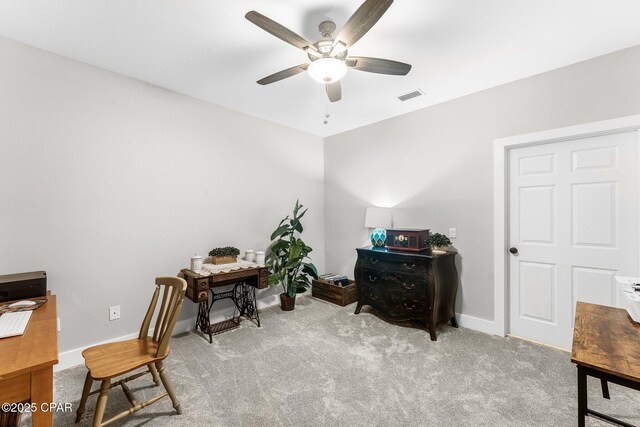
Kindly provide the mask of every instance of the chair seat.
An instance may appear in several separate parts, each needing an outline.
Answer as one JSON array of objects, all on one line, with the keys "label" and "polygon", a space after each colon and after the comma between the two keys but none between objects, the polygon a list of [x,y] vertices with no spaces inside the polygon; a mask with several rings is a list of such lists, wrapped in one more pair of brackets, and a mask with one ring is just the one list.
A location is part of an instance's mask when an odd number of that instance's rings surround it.
[{"label": "chair seat", "polygon": [[85,360],[85,364],[89,371],[92,378],[96,380],[103,380],[119,376],[138,368],[163,359],[156,357],[158,346],[158,342],[149,337],[145,339],[135,339],[99,345],[85,349],[82,353]]}]

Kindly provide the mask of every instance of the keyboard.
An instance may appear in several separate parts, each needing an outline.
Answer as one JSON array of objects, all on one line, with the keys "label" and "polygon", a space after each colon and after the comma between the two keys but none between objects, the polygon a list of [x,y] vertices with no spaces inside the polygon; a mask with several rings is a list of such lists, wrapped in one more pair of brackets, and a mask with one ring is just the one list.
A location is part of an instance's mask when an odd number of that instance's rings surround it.
[{"label": "keyboard", "polygon": [[23,334],[29,321],[32,311],[24,311],[7,313],[0,315],[0,338],[4,338],[14,336],[18,336]]}]

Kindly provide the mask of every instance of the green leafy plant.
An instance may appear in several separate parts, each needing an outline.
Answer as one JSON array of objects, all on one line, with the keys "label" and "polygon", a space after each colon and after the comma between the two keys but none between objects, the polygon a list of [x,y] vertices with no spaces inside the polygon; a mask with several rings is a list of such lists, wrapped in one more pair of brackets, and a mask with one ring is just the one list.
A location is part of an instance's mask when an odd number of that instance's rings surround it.
[{"label": "green leafy plant", "polygon": [[268,280],[270,285],[274,286],[281,285],[284,293],[291,297],[311,286],[311,278],[318,278],[317,270],[314,264],[310,262],[309,254],[313,250],[302,239],[295,236],[300,234],[304,231],[300,219],[307,213],[307,209],[300,212],[303,206],[296,200],[292,218],[288,215],[282,220],[271,236],[272,245],[266,261],[270,274]]},{"label": "green leafy plant", "polygon": [[209,252],[209,256],[216,257],[237,256],[240,254],[240,250],[234,247],[228,246],[226,247],[214,248]]},{"label": "green leafy plant", "polygon": [[446,236],[442,234],[438,233],[434,233],[429,235],[426,242],[432,246],[447,246],[451,244],[451,240]]}]

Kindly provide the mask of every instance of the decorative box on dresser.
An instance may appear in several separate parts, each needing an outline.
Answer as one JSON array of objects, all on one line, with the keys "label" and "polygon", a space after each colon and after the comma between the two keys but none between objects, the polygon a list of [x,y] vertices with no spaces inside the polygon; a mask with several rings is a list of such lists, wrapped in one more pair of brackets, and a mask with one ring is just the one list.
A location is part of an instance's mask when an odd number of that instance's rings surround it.
[{"label": "decorative box on dresser", "polygon": [[358,285],[358,303],[354,314],[359,314],[363,305],[369,305],[393,320],[418,320],[426,323],[432,341],[437,341],[435,325],[450,322],[452,326],[457,327],[454,308],[458,284],[458,275],[455,264],[455,252],[433,253],[429,250],[421,252],[409,252],[368,247],[357,249],[358,257],[355,268],[355,280]]}]

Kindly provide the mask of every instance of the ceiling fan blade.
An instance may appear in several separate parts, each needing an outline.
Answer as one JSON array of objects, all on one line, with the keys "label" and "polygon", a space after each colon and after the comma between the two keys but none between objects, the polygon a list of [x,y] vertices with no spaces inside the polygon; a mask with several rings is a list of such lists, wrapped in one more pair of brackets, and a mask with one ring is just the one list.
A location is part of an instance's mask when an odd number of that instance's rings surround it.
[{"label": "ceiling fan blade", "polygon": [[298,48],[303,49],[306,47],[312,47],[313,45],[302,37],[282,25],[255,11],[249,11],[245,16],[245,18],[259,27],[282,40]]},{"label": "ceiling fan blade", "polygon": [[[362,57],[348,57],[346,61],[347,65],[357,70],[374,73],[393,75],[399,75],[404,76],[411,70],[412,65],[396,61],[378,58]],[[352,61],[356,61],[354,66],[352,62]]]},{"label": "ceiling fan blade", "polygon": [[358,41],[362,36],[368,32],[383,15],[392,4],[394,0],[366,0],[347,21],[335,40],[340,41],[350,47]]},{"label": "ceiling fan blade", "polygon": [[300,73],[306,70],[309,64],[302,64],[278,72],[268,76],[256,82],[261,85],[265,85],[273,83],[295,75]]},{"label": "ceiling fan blade", "polygon": [[330,101],[332,102],[336,102],[340,100],[341,100],[341,85],[340,81],[338,81],[333,83],[325,85],[327,94]]}]

